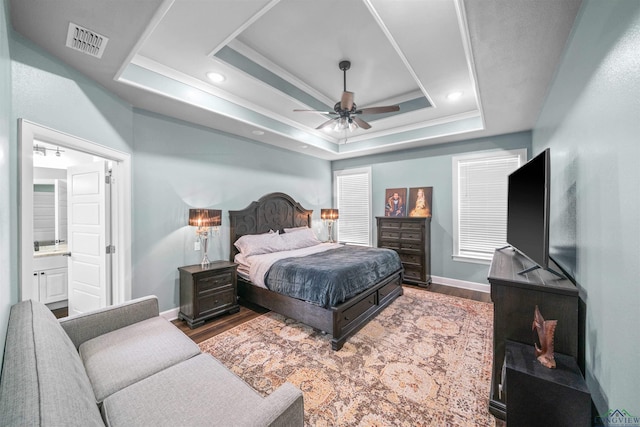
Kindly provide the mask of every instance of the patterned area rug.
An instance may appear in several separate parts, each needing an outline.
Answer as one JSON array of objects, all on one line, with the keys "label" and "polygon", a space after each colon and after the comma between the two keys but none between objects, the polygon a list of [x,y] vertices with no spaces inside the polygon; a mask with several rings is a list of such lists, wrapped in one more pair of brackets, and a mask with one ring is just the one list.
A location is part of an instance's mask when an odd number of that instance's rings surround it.
[{"label": "patterned area rug", "polygon": [[430,292],[406,286],[403,294],[347,342],[340,351],[332,352],[329,338],[307,326],[274,313],[268,313],[199,344],[202,350],[213,355],[264,396],[285,382],[291,382],[304,392],[305,425],[315,426],[494,426],[495,422],[488,409],[492,355],[492,305]]}]

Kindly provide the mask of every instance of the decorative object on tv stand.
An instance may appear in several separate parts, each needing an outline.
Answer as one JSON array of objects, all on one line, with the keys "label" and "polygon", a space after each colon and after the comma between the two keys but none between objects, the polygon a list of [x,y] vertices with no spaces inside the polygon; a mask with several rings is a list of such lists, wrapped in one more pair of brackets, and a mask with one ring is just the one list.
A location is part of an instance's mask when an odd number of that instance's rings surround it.
[{"label": "decorative object on tv stand", "polygon": [[189,225],[197,227],[196,233],[202,245],[201,249],[203,253],[201,264],[202,267],[207,267],[210,263],[207,253],[208,249],[208,239],[210,228],[213,227],[216,229],[221,225],[221,210],[207,209],[189,209]]},{"label": "decorative object on tv stand", "polygon": [[338,209],[321,209],[321,219],[327,223],[328,229],[328,241],[332,243],[334,242],[333,237],[333,223],[339,218]]},{"label": "decorative object on tv stand", "polygon": [[554,335],[557,324],[557,320],[545,320],[539,310],[538,306],[536,304],[534,314],[534,320],[531,329],[537,331],[538,339],[540,343],[540,347],[538,347],[537,343],[534,343],[537,360],[544,366],[551,369],[556,368],[556,363],[554,357]]}]

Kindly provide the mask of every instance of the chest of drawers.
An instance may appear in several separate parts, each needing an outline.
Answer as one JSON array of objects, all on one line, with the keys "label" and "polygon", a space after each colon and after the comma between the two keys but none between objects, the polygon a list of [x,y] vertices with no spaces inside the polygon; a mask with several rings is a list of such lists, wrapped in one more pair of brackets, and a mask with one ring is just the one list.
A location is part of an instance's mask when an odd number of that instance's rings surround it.
[{"label": "chest of drawers", "polygon": [[399,255],[404,268],[404,282],[427,287],[431,283],[430,262],[430,217],[376,217],[377,223],[377,247],[395,250]]}]

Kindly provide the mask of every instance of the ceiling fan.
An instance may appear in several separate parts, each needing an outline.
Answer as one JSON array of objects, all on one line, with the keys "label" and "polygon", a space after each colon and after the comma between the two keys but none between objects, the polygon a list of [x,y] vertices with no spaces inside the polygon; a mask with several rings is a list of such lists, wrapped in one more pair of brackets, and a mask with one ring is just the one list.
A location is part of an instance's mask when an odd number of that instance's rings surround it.
[{"label": "ceiling fan", "polygon": [[325,111],[296,109],[295,112],[314,112],[338,116],[321,124],[315,129],[321,129],[333,125],[335,130],[344,130],[348,129],[352,131],[357,128],[367,129],[371,128],[371,125],[357,116],[363,114],[376,114],[399,111],[399,105],[373,107],[358,109],[354,101],[354,93],[346,90],[346,71],[350,69],[351,64],[350,61],[344,60],[339,63],[339,68],[343,71],[344,79],[344,88],[340,102],[337,102],[334,106],[334,111]]}]

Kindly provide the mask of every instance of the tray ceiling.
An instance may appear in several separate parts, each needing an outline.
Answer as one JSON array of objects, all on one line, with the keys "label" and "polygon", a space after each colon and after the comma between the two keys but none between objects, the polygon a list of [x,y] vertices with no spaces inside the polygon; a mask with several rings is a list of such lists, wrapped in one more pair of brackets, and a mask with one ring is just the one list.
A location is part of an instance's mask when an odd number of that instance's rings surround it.
[{"label": "tray ceiling", "polygon": [[[376,0],[127,0],[103,1],[97,0],[11,0],[13,29],[113,92],[133,106],[280,147],[331,160],[531,129],[534,125],[580,5],[580,0],[489,0],[481,2],[456,0],[408,1]],[[369,130],[341,131],[315,128],[332,117],[325,114],[294,112],[294,108],[331,111],[343,92],[343,73],[337,65],[342,60],[352,61],[346,76],[346,89],[353,92],[358,108],[397,104],[401,110],[395,113],[361,116],[372,126]],[[71,23],[109,39],[100,59],[64,46]],[[225,77],[223,82],[214,82],[206,76],[212,71]],[[456,100],[447,97],[456,91],[461,94]]]}]

